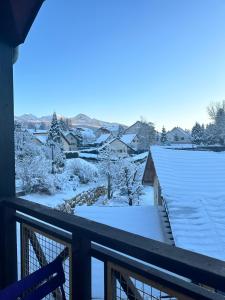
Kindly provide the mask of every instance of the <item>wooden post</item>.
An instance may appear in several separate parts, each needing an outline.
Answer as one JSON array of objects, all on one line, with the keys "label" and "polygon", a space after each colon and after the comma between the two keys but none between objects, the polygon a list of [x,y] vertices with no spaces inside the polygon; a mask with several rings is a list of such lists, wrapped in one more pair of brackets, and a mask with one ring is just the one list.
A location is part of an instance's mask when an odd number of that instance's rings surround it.
[{"label": "wooden post", "polygon": [[[0,200],[3,199],[9,201],[15,196],[15,169],[14,146],[14,116],[13,93],[13,48],[9,46],[0,40]],[[14,218],[15,210],[5,207],[1,207],[0,212],[0,288],[4,287],[17,280],[17,255],[16,232],[16,223]]]},{"label": "wooden post", "polygon": [[91,252],[90,254],[91,248],[91,244],[90,240],[86,239],[75,232],[72,239],[72,300],[91,300]]}]

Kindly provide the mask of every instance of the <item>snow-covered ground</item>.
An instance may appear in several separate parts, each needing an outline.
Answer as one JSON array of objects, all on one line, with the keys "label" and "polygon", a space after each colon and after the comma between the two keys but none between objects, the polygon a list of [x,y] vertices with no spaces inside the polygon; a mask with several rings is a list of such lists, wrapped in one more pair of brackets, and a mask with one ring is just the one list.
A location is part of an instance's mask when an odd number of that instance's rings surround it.
[{"label": "snow-covered ground", "polygon": [[97,186],[96,185],[95,183],[91,183],[89,184],[79,185],[81,186],[77,187],[75,191],[71,189],[65,190],[61,192],[51,195],[42,194],[36,193],[28,194],[22,197],[24,199],[50,207],[54,208],[59,205],[63,203],[65,200],[69,200],[74,197],[83,192],[91,189]]},{"label": "snow-covered ground", "polygon": [[[127,231],[149,238],[160,241],[165,242],[161,222],[157,208],[157,207],[150,205],[147,206],[134,206],[118,207],[96,206],[81,206],[76,208],[76,214],[82,217],[86,218]],[[92,263],[92,269],[93,295],[94,299],[103,299],[104,274],[103,263],[93,258]]]},{"label": "snow-covered ground", "polygon": [[[151,187],[145,187],[140,198],[140,205],[130,206],[124,202],[121,203],[115,202],[108,205],[103,205],[99,202],[92,206],[77,206],[75,209],[75,214],[79,216],[117,228],[152,239],[165,242],[161,221],[157,207],[153,206],[153,191]],[[104,299],[104,268],[103,263],[93,258],[92,261],[92,277],[93,299]],[[78,192],[78,191],[70,191],[49,196],[37,194],[33,194],[25,196],[25,199],[52,207],[54,207],[63,202],[63,199],[68,199],[75,196]],[[85,190],[85,185],[83,187]],[[80,188],[79,192],[81,192]]]}]

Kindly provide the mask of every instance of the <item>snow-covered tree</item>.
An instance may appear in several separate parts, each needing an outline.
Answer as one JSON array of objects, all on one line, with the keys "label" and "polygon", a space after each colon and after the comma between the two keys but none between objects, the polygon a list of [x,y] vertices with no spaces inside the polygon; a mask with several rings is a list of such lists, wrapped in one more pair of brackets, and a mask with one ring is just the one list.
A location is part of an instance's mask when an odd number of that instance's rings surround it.
[{"label": "snow-covered tree", "polygon": [[165,127],[163,126],[160,139],[161,144],[165,145],[167,142],[167,135]]},{"label": "snow-covered tree", "polygon": [[205,137],[204,139],[205,134],[204,125],[201,126],[198,122],[196,122],[192,129],[191,135],[192,139],[192,143],[198,145],[203,144],[204,142]]},{"label": "snow-covered tree", "polygon": [[221,110],[225,111],[225,100],[221,101],[223,102],[212,102],[207,108],[208,113],[211,120],[214,121],[215,121],[217,115],[219,110]]},{"label": "snow-covered tree", "polygon": [[225,143],[225,110],[221,108],[217,111],[215,118],[216,137],[217,142],[221,145],[224,145]]},{"label": "snow-covered tree", "polygon": [[70,174],[74,176],[77,176],[82,184],[85,184],[89,182],[95,182],[98,180],[99,174],[98,168],[92,163],[86,161],[80,158],[76,158],[74,159],[70,159],[67,163],[67,169]]},{"label": "snow-covered tree", "polygon": [[58,120],[57,121],[57,116],[55,112],[54,111],[52,118],[51,124],[48,135],[48,140],[46,141],[50,142],[61,143],[61,132]]},{"label": "snow-covered tree", "polygon": [[63,118],[60,118],[59,123],[58,121],[61,132],[62,131],[68,131],[69,129],[68,125]]},{"label": "snow-covered tree", "polygon": [[142,119],[142,121],[139,121],[139,128],[137,133],[139,141],[138,144],[138,150],[143,151],[145,151],[149,149],[150,145],[154,143],[156,138],[156,133],[155,128],[153,123],[149,122],[146,121]]},{"label": "snow-covered tree", "polygon": [[120,191],[120,195],[124,195],[127,197],[128,201],[128,205],[131,206],[138,202],[140,194],[141,194],[143,187],[141,183],[140,173],[138,171],[139,165],[133,162],[131,159],[127,158],[121,158],[115,162],[115,171],[116,175],[114,179],[116,188]]},{"label": "snow-covered tree", "polygon": [[204,143],[207,145],[213,145],[217,143],[216,138],[216,128],[215,124],[209,123],[211,124],[207,124],[205,130],[204,139]]},{"label": "snow-covered tree", "polygon": [[21,182],[22,188],[26,193],[34,192],[53,193],[55,189],[54,180],[49,173],[51,166],[51,161],[47,159],[46,154],[46,146],[40,146],[35,143],[32,135],[28,131],[23,129],[16,126],[15,129],[15,151],[16,173],[16,178]]},{"label": "snow-covered tree", "polygon": [[116,174],[115,173],[115,160],[116,162],[119,158],[118,159],[118,154],[111,151],[109,147],[105,147],[104,149],[101,149],[99,154],[100,168],[101,173],[106,177],[107,181],[107,196],[108,200],[112,198],[113,194],[113,191]]},{"label": "snow-covered tree", "polygon": [[[209,117],[214,121],[212,122],[214,123],[210,124],[208,131],[210,130],[210,137],[213,131],[214,132],[215,136],[214,142],[220,144],[220,145],[224,145],[225,143],[225,100],[221,101],[223,102],[217,102],[213,103],[207,108],[208,110]],[[213,124],[214,126],[214,127],[212,126]]]},{"label": "snow-covered tree", "polygon": [[47,141],[47,146],[49,147],[48,154],[49,159],[51,159],[53,164],[53,172],[57,172],[61,170],[64,166],[65,160],[65,154],[64,156],[62,141],[61,136],[62,136],[60,127],[57,118],[56,114],[54,111],[53,115],[50,129],[49,130]]}]

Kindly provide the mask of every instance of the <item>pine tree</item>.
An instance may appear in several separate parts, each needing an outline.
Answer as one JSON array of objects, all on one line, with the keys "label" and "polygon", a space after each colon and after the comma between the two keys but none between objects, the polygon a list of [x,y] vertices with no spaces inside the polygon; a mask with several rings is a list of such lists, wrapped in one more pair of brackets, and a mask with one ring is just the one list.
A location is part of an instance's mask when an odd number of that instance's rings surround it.
[{"label": "pine tree", "polygon": [[196,122],[192,129],[191,135],[192,139],[192,143],[198,145],[202,144],[203,142],[204,144],[204,125],[201,126],[200,124]]},{"label": "pine tree", "polygon": [[65,156],[63,151],[63,147],[61,137],[61,132],[59,124],[57,118],[55,111],[53,114],[51,125],[48,136],[47,140],[47,144],[49,147],[49,156],[52,160],[53,165],[54,165],[53,169],[54,171],[58,171],[64,167]]},{"label": "pine tree", "polygon": [[69,129],[69,128],[66,122],[63,118],[60,118],[59,123],[60,130],[64,131],[68,131]]},{"label": "pine tree", "polygon": [[51,123],[51,126],[49,130],[48,137],[48,143],[52,142],[57,143],[61,143],[61,132],[59,124],[57,118],[56,114],[54,111]]},{"label": "pine tree", "polygon": [[214,124],[211,123],[206,125],[205,132],[204,136],[205,144],[209,145],[213,145],[216,144],[216,128],[215,124]]},{"label": "pine tree", "polygon": [[160,140],[161,144],[165,145],[167,141],[167,136],[165,127],[163,126],[161,135]]}]

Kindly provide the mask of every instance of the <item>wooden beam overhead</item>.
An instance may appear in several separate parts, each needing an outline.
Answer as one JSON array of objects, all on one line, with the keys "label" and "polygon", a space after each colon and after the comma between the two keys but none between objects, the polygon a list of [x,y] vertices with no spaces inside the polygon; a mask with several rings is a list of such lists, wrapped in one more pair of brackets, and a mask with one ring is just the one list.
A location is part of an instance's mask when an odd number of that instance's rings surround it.
[{"label": "wooden beam overhead", "polygon": [[11,46],[15,47],[24,42],[29,31],[40,8],[44,1],[45,0],[0,0],[0,39],[3,40]]}]

